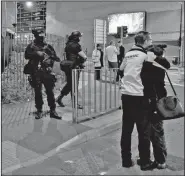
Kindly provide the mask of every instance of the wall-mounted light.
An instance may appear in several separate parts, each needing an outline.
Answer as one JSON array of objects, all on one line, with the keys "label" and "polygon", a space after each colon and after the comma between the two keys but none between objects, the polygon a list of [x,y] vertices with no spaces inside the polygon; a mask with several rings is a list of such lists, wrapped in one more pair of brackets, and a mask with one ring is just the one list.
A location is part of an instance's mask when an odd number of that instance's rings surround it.
[{"label": "wall-mounted light", "polygon": [[33,6],[33,2],[26,2],[25,4],[27,8],[32,8]]}]

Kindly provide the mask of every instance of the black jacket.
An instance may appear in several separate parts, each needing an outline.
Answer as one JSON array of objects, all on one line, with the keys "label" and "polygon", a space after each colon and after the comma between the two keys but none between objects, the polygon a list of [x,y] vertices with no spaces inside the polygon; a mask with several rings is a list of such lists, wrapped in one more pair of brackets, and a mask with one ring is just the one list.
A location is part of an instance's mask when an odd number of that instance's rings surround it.
[{"label": "black jacket", "polygon": [[[43,66],[49,67],[53,67],[54,60],[55,61],[60,61],[60,58],[58,58],[54,49],[52,46],[44,42],[42,43],[37,43],[35,39],[33,42],[28,45],[25,51],[25,59],[29,61],[33,67],[34,70],[38,70],[37,69],[39,62],[40,62],[45,65]],[[49,57],[46,61],[45,58],[46,57],[42,57],[37,54],[37,51],[42,51],[46,53]]]},{"label": "black jacket", "polygon": [[102,50],[99,50],[101,54],[100,58],[101,66],[101,67],[105,66],[103,64],[103,56],[104,54]]},{"label": "black jacket", "polygon": [[120,53],[117,57],[118,61],[118,63],[120,66],[122,62],[125,54],[125,48],[122,46],[120,46],[119,49],[120,49]]},{"label": "black jacket", "polygon": [[[165,81],[164,83],[165,75],[165,70],[159,67],[153,65],[152,62],[144,62],[143,67],[141,74],[141,76],[142,82],[144,86],[144,96],[151,99],[156,99],[156,97],[161,98],[167,96],[167,92],[165,88]],[[165,68],[168,69],[170,68],[170,64],[167,60],[167,59],[161,56],[160,56],[153,60]]]},{"label": "black jacket", "polygon": [[69,39],[67,43],[66,44],[65,51],[67,60],[73,61],[73,66],[71,67],[76,68],[74,67],[82,65],[85,61],[85,60],[77,54],[81,51],[82,51],[81,46],[78,42],[80,41],[73,39]]}]

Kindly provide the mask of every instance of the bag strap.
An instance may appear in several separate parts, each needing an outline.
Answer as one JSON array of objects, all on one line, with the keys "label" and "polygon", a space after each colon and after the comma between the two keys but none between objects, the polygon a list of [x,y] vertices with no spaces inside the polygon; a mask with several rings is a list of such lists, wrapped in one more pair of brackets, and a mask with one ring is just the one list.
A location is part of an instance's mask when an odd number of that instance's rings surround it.
[{"label": "bag strap", "polygon": [[165,72],[170,83],[170,84],[175,96],[177,96],[177,94],[170,79],[168,74],[166,70],[165,71]]},{"label": "bag strap", "polygon": [[161,65],[154,61],[152,62],[155,64],[152,64],[163,69],[165,72],[167,76],[169,82],[173,91],[175,96],[177,96],[177,94],[174,88],[169,76],[166,69]]}]

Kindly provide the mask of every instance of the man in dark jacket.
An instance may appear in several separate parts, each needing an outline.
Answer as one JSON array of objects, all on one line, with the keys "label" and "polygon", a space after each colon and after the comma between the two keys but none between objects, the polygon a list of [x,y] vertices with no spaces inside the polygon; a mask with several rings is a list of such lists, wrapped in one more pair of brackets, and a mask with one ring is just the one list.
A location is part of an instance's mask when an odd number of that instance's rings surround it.
[{"label": "man in dark jacket", "polygon": [[57,114],[55,110],[56,108],[55,99],[53,90],[55,85],[56,79],[54,73],[53,74],[52,69],[54,62],[55,61],[59,61],[61,60],[57,57],[53,47],[45,42],[44,41],[43,31],[39,31],[33,30],[32,33],[34,34],[35,40],[28,45],[25,52],[25,59],[30,60],[28,61],[29,65],[29,71],[30,76],[29,77],[29,81],[35,92],[35,106],[37,110],[36,117],[34,118],[39,119],[42,117],[42,107],[43,103],[42,94],[42,85],[43,83],[46,90],[48,104],[50,108],[50,117],[53,118],[57,119],[61,119],[61,117]]},{"label": "man in dark jacket", "polygon": [[[120,68],[120,66],[123,60],[125,53],[125,49],[122,44],[121,41],[118,41],[119,51],[119,55],[117,55],[118,63],[118,68]],[[121,72],[117,74],[116,82],[117,81],[119,81],[119,75],[122,79],[123,75],[123,72]]]},{"label": "man in dark jacket", "polygon": [[152,56],[152,52],[154,57],[150,61],[150,57],[148,58],[149,60],[143,64],[143,69],[141,73],[141,76],[144,87],[144,96],[148,98],[150,102],[150,111],[149,115],[151,119],[151,141],[153,146],[154,158],[155,158],[154,167],[157,167],[158,169],[162,169],[166,168],[166,160],[167,152],[165,142],[163,123],[156,111],[156,99],[160,99],[167,96],[167,92],[165,88],[165,83],[164,81],[165,77],[165,73],[164,69],[160,68],[160,66],[165,67],[163,68],[168,69],[170,68],[170,64],[164,56],[163,58],[164,49],[168,46],[164,45],[153,45],[148,48],[148,54],[150,53]]},{"label": "man in dark jacket", "polygon": [[97,44],[97,48],[100,52],[101,54],[100,59],[101,67],[104,67],[103,60],[104,53],[103,52],[100,44]]},{"label": "man in dark jacket", "polygon": [[[65,49],[66,55],[67,60],[72,61],[72,65],[70,69],[66,70],[65,74],[66,74],[67,79],[67,83],[66,84],[61,91],[60,95],[58,96],[57,100],[56,100],[59,105],[59,106],[64,107],[64,105],[62,102],[62,98],[67,95],[71,92],[72,94],[72,69],[76,69],[83,68],[83,63],[86,61],[87,57],[84,52],[83,52],[80,44],[79,43],[82,36],[82,35],[79,31],[76,31],[72,32],[67,41]],[[78,80],[77,80],[76,84],[78,84],[79,78],[79,71],[77,76]],[[84,108],[82,106],[78,105],[78,108],[80,109]]]}]

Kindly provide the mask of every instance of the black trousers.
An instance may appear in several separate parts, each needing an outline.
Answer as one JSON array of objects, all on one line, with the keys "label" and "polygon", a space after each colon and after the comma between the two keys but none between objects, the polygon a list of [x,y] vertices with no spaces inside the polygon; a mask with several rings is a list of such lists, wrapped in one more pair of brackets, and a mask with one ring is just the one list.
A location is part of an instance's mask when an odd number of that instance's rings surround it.
[{"label": "black trousers", "polygon": [[150,117],[151,117],[151,140],[153,148],[153,152],[155,160],[156,161],[161,164],[165,163],[166,162],[167,152],[166,146],[164,133],[163,122],[164,121],[160,120],[158,115],[154,113],[152,113]]},{"label": "black trousers", "polygon": [[100,80],[100,73],[101,69],[100,71],[101,67],[96,67],[94,68],[99,70],[95,70],[95,78],[96,80]]},{"label": "black trousers", "polygon": [[147,112],[148,104],[148,100],[141,96],[136,96],[122,95],[123,115],[122,127],[121,144],[121,150],[122,162],[129,162],[131,159],[131,136],[133,131],[134,125],[135,123],[137,128],[138,134],[139,146],[138,144],[139,156],[142,164],[146,164],[149,162],[150,158],[150,127],[151,127]]},{"label": "black trousers", "polygon": [[[68,95],[70,92],[72,97],[72,70],[68,70],[70,71],[65,72],[67,80],[66,79],[66,84],[65,85],[61,91],[61,95],[64,96]],[[74,81],[74,84],[77,84],[78,86],[79,83],[80,71],[77,71],[77,79],[76,83]],[[78,91],[77,92],[78,94]]]},{"label": "black trousers", "polygon": [[56,79],[55,81],[54,75],[48,74],[46,74],[41,72],[36,74],[31,75],[32,83],[32,87],[34,88],[35,96],[35,106],[37,110],[42,110],[43,103],[42,90],[42,83],[44,86],[46,91],[47,97],[48,106],[49,106],[51,110],[55,110],[56,107],[54,93],[53,88],[54,90],[55,83]]},{"label": "black trousers", "polygon": [[[122,78],[123,76],[123,71],[118,72],[120,71],[118,71],[116,79],[116,81],[119,81],[119,77]],[[118,68],[120,68],[122,62],[119,60],[118,61]]]}]

